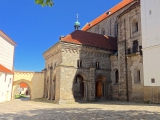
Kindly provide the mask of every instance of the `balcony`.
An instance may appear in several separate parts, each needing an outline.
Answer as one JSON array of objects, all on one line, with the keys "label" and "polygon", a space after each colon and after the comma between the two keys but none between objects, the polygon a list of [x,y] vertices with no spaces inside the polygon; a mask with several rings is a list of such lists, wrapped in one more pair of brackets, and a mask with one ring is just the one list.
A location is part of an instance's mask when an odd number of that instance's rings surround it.
[{"label": "balcony", "polygon": [[141,55],[142,57],[142,46],[137,46],[139,47],[128,48],[127,51],[126,56],[132,56]]}]

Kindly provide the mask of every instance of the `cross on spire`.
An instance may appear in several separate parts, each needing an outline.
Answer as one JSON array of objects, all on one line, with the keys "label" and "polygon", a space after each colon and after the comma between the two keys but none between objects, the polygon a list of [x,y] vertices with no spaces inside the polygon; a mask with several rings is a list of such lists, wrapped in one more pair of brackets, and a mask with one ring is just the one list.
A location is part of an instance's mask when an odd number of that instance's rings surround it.
[{"label": "cross on spire", "polygon": [[78,14],[76,14],[77,18],[77,22],[78,20]]},{"label": "cross on spire", "polygon": [[78,14],[76,14],[76,18],[77,20],[74,25],[75,30],[79,30],[80,26],[80,23],[78,21]]}]

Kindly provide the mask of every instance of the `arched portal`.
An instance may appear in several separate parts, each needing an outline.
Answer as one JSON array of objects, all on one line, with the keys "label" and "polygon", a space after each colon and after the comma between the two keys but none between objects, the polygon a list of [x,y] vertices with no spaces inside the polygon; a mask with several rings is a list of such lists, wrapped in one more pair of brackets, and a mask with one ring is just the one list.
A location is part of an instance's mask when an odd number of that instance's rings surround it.
[{"label": "arched portal", "polygon": [[32,99],[32,86],[31,82],[23,79],[23,80],[14,81],[13,84],[12,95],[12,99],[21,98],[27,98],[26,101],[27,99],[30,100]]},{"label": "arched portal", "polygon": [[24,83],[26,82],[20,82],[22,83],[18,84],[14,91],[14,96],[12,96],[16,99],[30,100],[31,90],[28,84]]},{"label": "arched portal", "polygon": [[96,87],[95,96],[98,98],[106,97],[105,96],[106,83],[104,82],[106,82],[106,78],[104,76],[100,75],[99,75],[96,80]]},{"label": "arched portal", "polygon": [[79,74],[77,75],[76,75],[73,85],[73,93],[75,100],[80,100],[84,98],[84,78]]}]

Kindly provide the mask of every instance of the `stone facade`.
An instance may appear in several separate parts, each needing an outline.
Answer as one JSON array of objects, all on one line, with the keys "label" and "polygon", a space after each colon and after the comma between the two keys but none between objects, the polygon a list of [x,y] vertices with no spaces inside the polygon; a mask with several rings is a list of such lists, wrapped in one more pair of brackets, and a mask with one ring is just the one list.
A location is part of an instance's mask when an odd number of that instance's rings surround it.
[{"label": "stone facade", "polygon": [[[110,36],[117,37],[118,39],[118,50],[117,54],[114,54],[110,57],[111,61],[111,71],[112,91],[112,98],[115,99],[123,100],[138,101],[142,101],[143,99],[143,88],[144,84],[143,75],[143,64],[141,48],[142,49],[141,27],[141,19],[140,6],[138,2],[133,2],[131,3],[107,18],[97,24],[89,29],[87,31],[101,34],[101,30],[105,28],[105,34]],[[118,69],[118,83],[116,83],[116,72]],[[117,30],[117,35],[116,33]]]},{"label": "stone facade", "polygon": [[[97,97],[96,94],[97,87],[96,89],[96,85],[98,81],[101,86],[103,83],[102,92],[104,92],[100,96],[101,100],[102,98],[104,99],[111,98],[111,80],[110,76],[111,72],[110,58],[109,56],[114,53],[112,52],[101,49],[99,49],[92,47],[84,46],[70,43],[60,42],[54,46],[43,54],[46,62],[46,66],[45,73],[46,74],[45,78],[46,83],[45,84],[44,97],[53,100],[57,103],[68,103],[73,102],[76,100],[74,92],[77,92],[74,90],[80,88],[80,87],[76,81],[79,77],[76,78],[78,75],[82,77],[83,81],[82,80],[83,87],[81,90],[83,89],[83,95],[81,99],[90,101],[95,101]],[[81,66],[77,67],[78,61],[81,61]],[[99,62],[99,68],[96,68],[96,62]],[[56,54],[52,56],[52,54],[57,50]],[[57,63],[55,66],[55,61],[57,61]],[[51,84],[51,81],[55,81],[53,82]]]},{"label": "stone facade", "polygon": [[[141,26],[141,19],[140,6],[138,2],[132,2],[121,9],[115,13],[103,20],[94,26],[87,30],[89,32],[101,34],[101,29],[105,30],[105,35],[112,36],[117,38],[118,47],[118,51],[111,51],[84,45],[75,44],[71,43],[59,42],[44,53],[44,57],[46,62],[45,77],[45,82],[44,97],[53,100],[57,103],[63,103],[72,102],[80,100],[90,101],[94,101],[98,99],[113,99],[133,101],[143,101],[144,95],[143,65],[142,54],[141,49],[142,49]],[[56,65],[54,64],[56,60]]]},{"label": "stone facade", "polygon": [[[118,32],[118,55],[119,75],[119,80],[120,84],[122,81],[122,86],[120,86],[121,91],[120,92],[122,93],[120,99],[125,99],[137,101],[142,101],[143,99],[143,86],[144,82],[143,77],[143,64],[141,51],[142,47],[141,30],[141,21],[140,6],[138,6],[128,12],[123,14],[119,16],[118,23]],[[128,96],[128,98],[125,98],[125,96]],[[128,94],[127,92],[128,90]]]},{"label": "stone facade", "polygon": [[116,12],[105,19],[98,23],[94,26],[87,30],[89,32],[97,33],[99,34],[103,34],[102,31],[104,30],[105,35],[115,37],[117,37],[118,33],[117,35],[117,31],[118,27],[117,29],[118,20],[117,16],[130,7],[133,3],[131,3],[127,5],[121,9]]}]

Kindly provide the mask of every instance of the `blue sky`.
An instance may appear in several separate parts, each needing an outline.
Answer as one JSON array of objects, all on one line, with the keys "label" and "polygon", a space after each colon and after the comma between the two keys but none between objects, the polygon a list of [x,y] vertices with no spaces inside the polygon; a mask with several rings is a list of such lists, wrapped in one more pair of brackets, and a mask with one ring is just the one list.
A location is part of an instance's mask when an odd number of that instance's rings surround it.
[{"label": "blue sky", "polygon": [[115,5],[122,0],[54,0],[54,7],[45,7],[43,8],[39,5],[34,4],[34,0],[1,0],[0,7],[1,14],[0,21],[0,29],[5,32],[8,36],[14,40],[17,44],[15,51],[14,68],[15,70],[32,71],[40,71],[45,68],[45,64],[44,59],[42,55],[48,48],[55,44],[59,40],[59,36],[68,34],[74,31],[74,23],[76,20],[76,14],[79,13],[79,21],[81,24],[81,28],[88,22],[92,21],[94,19]]}]

